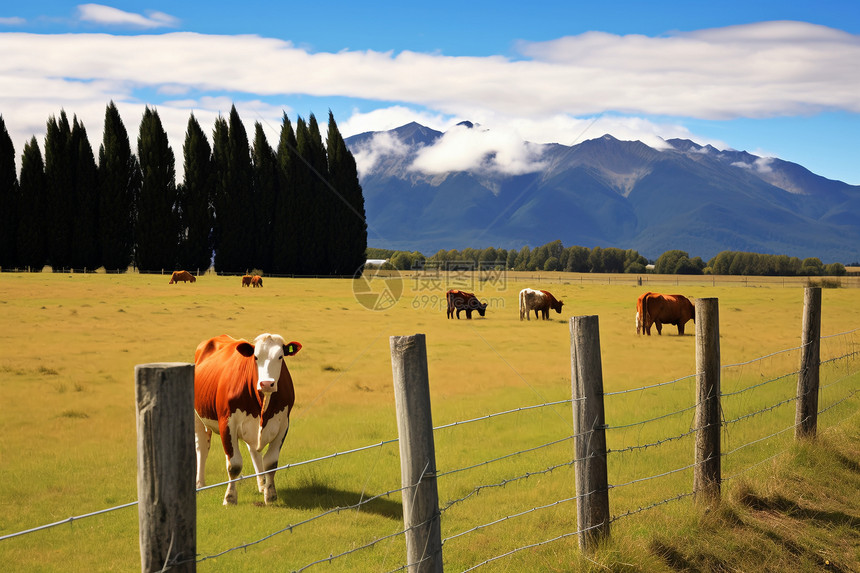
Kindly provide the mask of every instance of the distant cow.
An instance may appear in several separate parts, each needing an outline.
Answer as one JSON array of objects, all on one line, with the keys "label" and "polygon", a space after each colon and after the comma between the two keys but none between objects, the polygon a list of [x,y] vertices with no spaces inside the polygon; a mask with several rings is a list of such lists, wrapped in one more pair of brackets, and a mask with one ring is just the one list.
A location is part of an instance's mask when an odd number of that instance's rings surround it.
[{"label": "distant cow", "polygon": [[640,296],[637,302],[637,333],[644,333],[650,336],[650,330],[652,325],[656,326],[658,335],[662,335],[662,324],[668,324],[677,325],[679,335],[683,335],[686,322],[690,320],[695,320],[695,308],[692,302],[683,295],[665,295],[649,292]]},{"label": "distant cow", "polygon": [[534,309],[537,320],[539,310],[544,321],[549,319],[549,310],[552,309],[560,314],[563,306],[563,301],[557,300],[549,291],[526,288],[520,291],[519,298],[519,306],[520,320],[522,321],[524,317],[530,321],[530,312]]},{"label": "distant cow", "polygon": [[262,289],[263,283],[262,277],[258,275],[254,275],[251,279],[251,286],[255,288],[257,287],[261,287]]},{"label": "distant cow", "polygon": [[179,271],[174,271],[170,280],[168,284],[172,284],[180,282],[196,282],[196,278],[190,272],[183,270]]},{"label": "distant cow", "polygon": [[[204,341],[197,347],[195,354],[195,429],[197,460],[197,487],[205,486],[205,468],[212,432],[219,434],[226,457],[228,477],[234,481],[240,476],[243,462],[239,446],[240,439],[248,444],[255,472],[271,471],[258,478],[258,488],[268,505],[277,499],[273,469],[277,467],[279,454],[289,427],[289,415],[295,401],[293,382],[284,358],[295,355],[302,347],[298,342],[285,343],[281,336],[265,333],[256,337],[253,344],[224,335]],[[223,505],[237,504],[237,483],[231,480],[225,494]],[[261,452],[268,443],[265,455]]]},{"label": "distant cow", "polygon": [[485,316],[485,311],[488,303],[481,303],[473,293],[457,290],[450,290],[446,293],[447,305],[447,318],[453,318],[456,310],[456,318],[459,319],[459,314],[461,310],[465,310],[467,319],[471,319],[473,310],[477,310],[480,316]]},{"label": "distant cow", "polygon": [[241,278],[241,286],[244,287],[250,287],[252,282],[252,276],[250,275],[243,275]]}]

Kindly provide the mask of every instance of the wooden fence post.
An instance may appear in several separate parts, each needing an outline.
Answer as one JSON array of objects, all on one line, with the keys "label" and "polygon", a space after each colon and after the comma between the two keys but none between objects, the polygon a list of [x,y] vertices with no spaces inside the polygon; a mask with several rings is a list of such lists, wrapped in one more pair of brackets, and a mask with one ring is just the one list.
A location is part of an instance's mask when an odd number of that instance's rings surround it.
[{"label": "wooden fence post", "polygon": [[820,329],[822,300],[821,287],[806,287],[804,293],[804,309],[802,325],[802,336],[801,359],[797,387],[797,399],[795,421],[795,439],[814,438],[817,432],[817,422],[819,383],[820,351]]},{"label": "wooden fence post", "polygon": [[697,501],[710,502],[719,502],[721,481],[721,455],[720,432],[721,428],[720,381],[719,307],[717,298],[698,298],[695,303],[696,351],[697,383],[695,425],[696,430],[694,484],[693,490]]},{"label": "wooden fence post", "polygon": [[440,517],[436,476],[436,467],[425,335],[417,334],[412,336],[391,336],[390,342],[401,464],[402,501],[404,522],[406,534],[408,570],[414,573],[439,572],[443,571]]},{"label": "wooden fence post", "polygon": [[196,460],[194,430],[194,365],[182,363],[155,363],[135,366],[135,394],[136,400],[139,536],[142,572],[166,570],[188,572],[196,571]]},{"label": "wooden fence post", "polygon": [[598,316],[579,316],[570,318],[572,388],[575,449],[575,477],[578,527],[581,532],[579,536],[579,546],[584,552],[595,548],[600,540],[609,536],[610,526],[606,448],[602,369]]}]

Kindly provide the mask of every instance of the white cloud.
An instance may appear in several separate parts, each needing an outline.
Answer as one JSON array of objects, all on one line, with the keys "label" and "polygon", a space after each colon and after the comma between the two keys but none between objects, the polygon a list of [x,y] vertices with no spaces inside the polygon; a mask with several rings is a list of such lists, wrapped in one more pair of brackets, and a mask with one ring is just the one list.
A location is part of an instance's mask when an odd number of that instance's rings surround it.
[{"label": "white cloud", "polygon": [[[444,132],[463,119],[486,126],[491,131],[453,135],[437,150],[426,150],[415,166],[426,170],[441,169],[426,162],[431,156],[445,166],[481,162],[485,168],[515,173],[532,168],[537,159],[521,141],[570,145],[608,133],[622,140],[640,140],[658,149],[663,139],[681,137],[724,149],[724,144],[694,136],[676,120],[654,121],[641,116],[717,119],[805,114],[821,110],[860,112],[860,72],[860,37],[842,31],[798,22],[771,22],[655,37],[590,32],[549,42],[519,44],[523,59],[500,57],[452,57],[435,53],[354,51],[314,53],[283,40],[250,35],[220,36],[181,32],[141,35],[0,33],[0,111],[17,148],[32,135],[43,137],[46,118],[62,109],[83,119],[92,140],[100,136],[105,106],[113,100],[128,118],[127,129],[134,134],[145,104],[157,106],[178,158],[188,117],[192,109],[200,120],[228,113],[233,101],[248,124],[262,118],[273,142],[286,106],[276,104],[293,96],[356,98],[382,107],[367,113],[357,112],[338,125],[344,135],[389,129],[413,120]],[[152,27],[175,24],[175,18],[159,13],[135,14],[96,4],[84,4],[79,14],[90,22]]]},{"label": "white cloud", "polygon": [[26,20],[24,18],[16,17],[0,17],[0,26],[19,26],[25,24]]},{"label": "white cloud", "polygon": [[145,29],[167,27],[175,27],[178,23],[177,19],[165,13],[156,11],[149,11],[146,16],[121,10],[105,5],[91,3],[78,5],[78,16],[81,21],[100,24],[128,26]]},{"label": "white cloud", "polygon": [[372,172],[379,167],[383,160],[390,158],[398,159],[406,155],[408,151],[408,147],[393,134],[386,132],[380,132],[375,134],[365,143],[358,146],[353,155],[354,155],[359,176],[362,177]]},{"label": "white cloud", "polygon": [[546,166],[541,160],[539,148],[525,142],[514,132],[507,130],[491,131],[478,126],[470,128],[462,125],[457,125],[446,132],[435,145],[421,149],[411,166],[413,170],[432,175],[455,171],[475,170],[495,174],[514,175],[537,171]]}]

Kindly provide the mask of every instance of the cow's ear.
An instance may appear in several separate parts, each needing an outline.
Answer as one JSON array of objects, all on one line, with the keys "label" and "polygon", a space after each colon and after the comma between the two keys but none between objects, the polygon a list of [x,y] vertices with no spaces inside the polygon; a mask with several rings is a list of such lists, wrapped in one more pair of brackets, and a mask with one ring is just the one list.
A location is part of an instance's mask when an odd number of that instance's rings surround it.
[{"label": "cow's ear", "polygon": [[237,351],[246,358],[254,355],[254,346],[247,342],[241,342],[237,347]]},{"label": "cow's ear", "polygon": [[292,341],[284,345],[284,352],[285,356],[291,356],[297,354],[301,350],[302,346],[299,342]]}]

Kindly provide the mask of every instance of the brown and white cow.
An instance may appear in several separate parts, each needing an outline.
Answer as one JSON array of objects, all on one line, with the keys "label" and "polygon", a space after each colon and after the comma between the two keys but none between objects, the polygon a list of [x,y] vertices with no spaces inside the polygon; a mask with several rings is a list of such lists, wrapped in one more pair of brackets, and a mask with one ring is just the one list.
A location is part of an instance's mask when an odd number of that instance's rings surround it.
[{"label": "brown and white cow", "polygon": [[251,279],[251,286],[255,288],[258,287],[262,288],[263,284],[263,280],[261,276],[257,275],[254,275]]},{"label": "brown and white cow", "polygon": [[[530,312],[534,309],[537,318],[542,317],[544,321],[549,319],[549,310],[552,309],[560,314],[563,306],[563,301],[557,300],[549,291],[527,288],[520,291],[519,296],[519,306],[520,320],[522,321],[524,317],[530,321]],[[540,317],[538,312],[541,313]]]},{"label": "brown and white cow", "polygon": [[193,283],[196,282],[196,278],[189,272],[185,270],[179,271],[174,271],[170,280],[168,284],[172,284],[180,282],[189,282]]},{"label": "brown and white cow", "polygon": [[[266,333],[257,336],[253,343],[223,335],[201,342],[195,353],[195,429],[197,460],[197,488],[205,486],[205,468],[212,432],[219,434],[225,454],[229,480],[235,480],[240,476],[243,464],[239,443],[240,439],[248,444],[255,473],[270,472],[257,477],[259,491],[263,494],[267,505],[277,500],[273,470],[277,467],[279,454],[289,428],[289,415],[295,401],[293,381],[284,359],[297,353],[302,347],[298,342],[286,343],[280,335]],[[237,487],[235,481],[230,481],[225,494],[223,505],[237,504]],[[269,449],[261,453],[267,444]]]},{"label": "brown and white cow", "polygon": [[637,299],[637,334],[644,333],[650,336],[652,325],[656,326],[657,334],[662,335],[662,324],[672,324],[678,326],[678,335],[683,335],[686,323],[690,320],[695,321],[695,308],[692,302],[683,295],[665,295],[657,293],[646,292]]},{"label": "brown and white cow", "polygon": [[456,310],[456,318],[459,319],[460,310],[465,310],[467,319],[471,319],[473,310],[477,310],[480,316],[485,316],[487,303],[481,303],[477,297],[473,293],[457,290],[450,290],[446,292],[447,308],[447,318],[453,318]]},{"label": "brown and white cow", "polygon": [[241,278],[241,286],[244,287],[250,287],[252,282],[252,276],[250,275],[243,275]]}]

